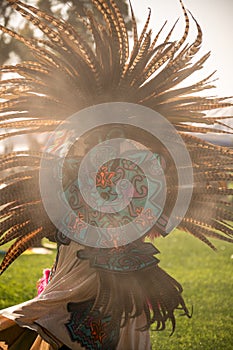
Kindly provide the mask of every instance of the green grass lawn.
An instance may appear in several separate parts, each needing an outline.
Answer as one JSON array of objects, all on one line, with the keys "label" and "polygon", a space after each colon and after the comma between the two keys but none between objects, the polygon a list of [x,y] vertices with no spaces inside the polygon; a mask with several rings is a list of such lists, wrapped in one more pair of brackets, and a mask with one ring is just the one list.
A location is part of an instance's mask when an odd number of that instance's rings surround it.
[{"label": "green grass lawn", "polygon": [[[186,234],[175,232],[166,238],[157,239],[155,243],[161,252],[159,257],[161,261],[160,266],[162,267],[182,284],[184,289],[184,296],[187,306],[191,309],[193,306],[193,316],[191,320],[180,316],[177,311],[177,325],[175,333],[170,337],[171,328],[169,324],[167,330],[160,332],[151,331],[152,345],[153,350],[233,350],[233,298],[232,294],[233,280],[232,269],[233,261],[232,257],[233,253],[233,246],[223,242],[215,242],[219,252],[214,252],[196,239]],[[52,255],[41,256],[37,255],[25,255],[19,258],[2,276],[0,280],[0,309],[26,300],[32,298],[36,295],[36,281],[40,278],[43,269],[52,265],[56,253]]]}]

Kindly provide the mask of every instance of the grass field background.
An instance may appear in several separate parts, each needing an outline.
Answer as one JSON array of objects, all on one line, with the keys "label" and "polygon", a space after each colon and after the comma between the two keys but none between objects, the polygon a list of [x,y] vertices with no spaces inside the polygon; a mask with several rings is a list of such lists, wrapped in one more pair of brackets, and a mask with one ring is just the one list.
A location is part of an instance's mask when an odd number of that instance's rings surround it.
[{"label": "grass field background", "polygon": [[[183,286],[184,290],[183,294],[187,305],[190,309],[193,307],[193,315],[190,320],[185,317],[181,317],[177,310],[177,324],[175,333],[170,337],[171,327],[169,324],[166,330],[162,332],[151,331],[152,346],[152,350],[233,350],[233,276],[232,272],[233,258],[233,246],[224,242],[215,242],[218,249],[217,253],[212,250],[196,239],[186,234],[177,231],[164,238],[156,239],[155,244],[159,249],[161,253],[159,257],[161,261],[159,265],[179,281]],[[0,283],[0,308],[2,308],[28,300],[36,295],[36,282],[41,276],[43,268],[50,267],[55,259],[55,251],[53,254],[44,256],[38,255],[23,255],[1,276]]]}]

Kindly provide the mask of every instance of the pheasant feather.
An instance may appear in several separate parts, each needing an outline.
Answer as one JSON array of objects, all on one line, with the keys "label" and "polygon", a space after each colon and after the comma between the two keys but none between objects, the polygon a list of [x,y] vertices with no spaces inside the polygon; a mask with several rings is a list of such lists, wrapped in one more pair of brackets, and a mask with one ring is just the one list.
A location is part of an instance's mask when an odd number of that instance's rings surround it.
[{"label": "pheasant feather", "polygon": [[[206,111],[232,106],[228,98],[203,97],[203,91],[213,88],[213,74],[193,84],[184,86],[184,82],[205,64],[209,57],[210,52],[196,60],[202,41],[201,27],[180,1],[184,17],[184,32],[180,39],[173,40],[175,24],[167,34],[164,42],[159,42],[161,32],[165,30],[165,24],[154,37],[150,28],[150,9],[145,25],[139,35],[133,10],[130,3],[133,38],[133,47],[130,52],[129,35],[125,20],[114,0],[91,0],[90,5],[83,12],[85,16],[79,15],[80,24],[88,33],[91,39],[88,43],[80,31],[64,20],[54,17],[41,10],[17,0],[8,0],[9,4],[27,20],[43,33],[43,39],[28,38],[4,26],[0,26],[1,31],[24,44],[32,53],[36,59],[13,65],[0,66],[0,74],[16,73],[18,77],[2,80],[0,84],[0,117],[1,125],[6,131],[0,135],[1,140],[17,135],[40,134],[53,131],[60,122],[79,110],[94,104],[117,101],[137,103],[149,107],[162,114],[172,124],[183,139],[190,154],[194,173],[194,186],[190,206],[179,226],[181,230],[189,232],[214,248],[208,238],[217,238],[232,242],[233,232],[232,220],[233,212],[231,201],[233,191],[228,187],[233,177],[232,150],[210,144],[192,135],[193,132],[205,133],[210,131],[212,126],[219,125],[217,131],[227,134],[232,133],[232,129],[224,124],[225,116],[208,117]],[[0,156],[1,185],[0,190],[0,222],[1,244],[16,239],[6,255],[1,265],[1,273],[37,238],[54,235],[56,229],[51,223],[42,205],[38,181],[41,152],[23,151]],[[174,205],[178,190],[176,181],[169,175],[167,181],[168,186],[167,211]],[[191,24],[197,27],[197,34],[193,43],[188,45],[187,41]],[[160,233],[158,229],[153,229],[147,234],[153,237]]]}]

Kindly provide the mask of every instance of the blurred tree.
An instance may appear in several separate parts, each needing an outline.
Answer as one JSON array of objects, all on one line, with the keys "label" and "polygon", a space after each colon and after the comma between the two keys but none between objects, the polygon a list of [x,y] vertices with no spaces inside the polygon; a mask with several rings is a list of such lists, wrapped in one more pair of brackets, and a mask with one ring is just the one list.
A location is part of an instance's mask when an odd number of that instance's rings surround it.
[{"label": "blurred tree", "polygon": [[[34,5],[50,14],[63,18],[73,24],[75,28],[81,28],[79,21],[79,15],[84,15],[84,6],[86,7],[91,6],[91,0],[68,0],[70,1],[62,0],[21,0],[29,5]],[[42,36],[42,33],[38,33],[33,26],[28,24],[9,4],[6,0],[0,0],[0,23],[14,30],[17,22],[17,32],[20,34],[27,34],[27,36],[34,37]],[[25,46],[16,40],[12,39],[7,35],[0,33],[0,65],[4,64],[8,60],[12,63],[30,58],[30,54],[29,50],[25,50]],[[124,16],[129,27],[131,23],[128,15],[129,11],[127,0],[115,0],[122,13]]]}]

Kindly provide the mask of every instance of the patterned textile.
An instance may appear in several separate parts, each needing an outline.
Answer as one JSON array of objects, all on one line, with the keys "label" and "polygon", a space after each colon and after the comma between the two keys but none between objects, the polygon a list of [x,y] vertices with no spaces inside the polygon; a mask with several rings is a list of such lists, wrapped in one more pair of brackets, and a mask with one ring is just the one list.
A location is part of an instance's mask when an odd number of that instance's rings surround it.
[{"label": "patterned textile", "polygon": [[66,325],[69,332],[71,338],[73,342],[79,342],[85,349],[92,350],[106,350],[115,349],[118,341],[120,327],[116,325],[114,329],[109,330],[108,325],[111,317],[110,316],[100,319],[98,317],[98,311],[91,312],[92,306],[93,308],[94,301],[87,301],[82,303],[69,303],[67,306],[68,311],[71,313],[71,317],[69,321]]},{"label": "patterned textile", "polygon": [[153,256],[159,252],[151,243],[134,242],[128,245],[115,249],[87,249],[81,250],[77,252],[79,259],[90,259],[90,266],[94,268],[102,269],[114,272],[119,272],[124,273],[131,272],[140,270],[149,267],[154,266],[160,261]]},{"label": "patterned textile", "polygon": [[[163,210],[162,203],[162,198],[165,185],[163,174],[163,169],[166,165],[158,154],[153,154],[149,157],[147,152],[141,149],[140,152],[133,152],[126,151],[121,154],[122,159],[114,159],[103,165],[98,171],[95,179],[95,162],[99,161],[95,155],[91,155],[91,159],[85,172],[91,176],[78,178],[78,173],[80,164],[79,161],[70,159],[65,162],[65,173],[75,175],[69,177],[68,185],[65,185],[65,197],[71,209],[64,219],[64,227],[68,227],[71,231],[73,235],[73,239],[77,240],[84,245],[89,245],[101,248],[105,247],[109,247],[109,235],[117,247],[126,244],[139,238],[146,234],[148,230],[148,226],[151,227],[157,222]],[[93,191],[88,206],[79,189],[83,184],[86,189],[91,186],[95,180],[97,192]],[[131,237],[131,230],[127,229],[127,224],[133,224],[133,233],[134,237]],[[102,153],[113,152],[107,144]],[[147,171],[147,177],[140,167],[142,164]],[[94,228],[92,235],[86,233]],[[105,228],[106,233],[101,230],[95,228]],[[79,183],[82,181],[86,183]]]}]

